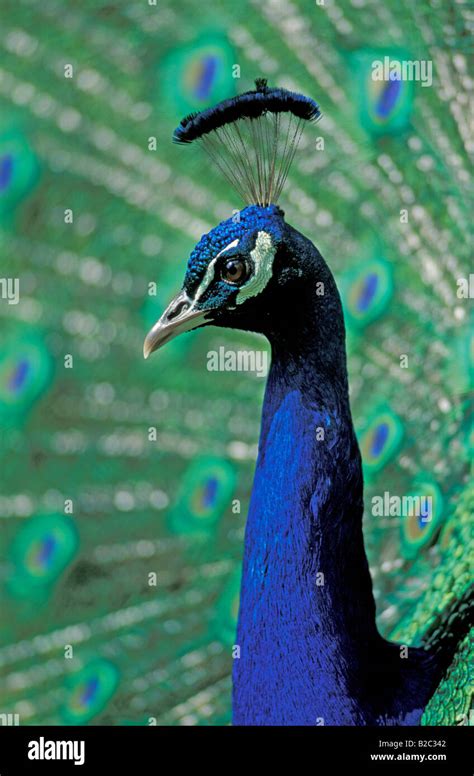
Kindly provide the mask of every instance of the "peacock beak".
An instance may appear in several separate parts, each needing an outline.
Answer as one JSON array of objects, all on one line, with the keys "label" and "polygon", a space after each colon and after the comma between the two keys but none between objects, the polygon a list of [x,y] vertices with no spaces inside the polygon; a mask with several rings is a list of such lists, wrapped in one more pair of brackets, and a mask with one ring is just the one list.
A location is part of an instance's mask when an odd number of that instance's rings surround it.
[{"label": "peacock beak", "polygon": [[210,310],[201,310],[193,308],[193,302],[188,296],[185,291],[181,291],[170,303],[163,314],[148,333],[145,339],[143,348],[144,358],[147,359],[151,353],[181,333],[188,331],[202,325],[210,320]]}]

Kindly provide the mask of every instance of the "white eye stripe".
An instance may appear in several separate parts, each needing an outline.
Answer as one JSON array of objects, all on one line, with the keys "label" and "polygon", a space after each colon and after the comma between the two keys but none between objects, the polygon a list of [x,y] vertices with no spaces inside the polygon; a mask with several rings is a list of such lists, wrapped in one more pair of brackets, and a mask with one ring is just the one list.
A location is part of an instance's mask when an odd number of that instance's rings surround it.
[{"label": "white eye stripe", "polygon": [[200,298],[204,293],[214,278],[214,270],[217,259],[225,252],[237,246],[240,239],[236,239],[230,243],[214,257],[208,266],[204,277],[199,286],[194,297],[192,305],[190,309],[192,310]]},{"label": "white eye stripe", "polygon": [[268,283],[273,273],[273,262],[276,250],[272,240],[271,235],[264,231],[259,231],[257,237],[255,246],[250,255],[252,259],[254,267],[253,276],[240,288],[235,303],[240,304],[250,297],[256,296],[261,293]]},{"label": "white eye stripe", "polygon": [[239,244],[240,240],[236,239],[230,243],[217,254],[216,258],[220,257],[223,253],[235,247]]},{"label": "white eye stripe", "polygon": [[[254,266],[254,272],[247,282],[239,289],[236,300],[237,305],[241,304],[247,299],[251,297],[256,296],[263,291],[272,276],[273,270],[273,260],[275,256],[276,249],[270,234],[262,230],[258,232],[255,247],[250,253]],[[215,256],[207,267],[204,277],[197,290],[190,309],[191,312],[200,298],[205,292],[214,278],[215,272],[215,266],[218,259],[222,254],[238,245],[239,240],[237,239],[230,243]]]}]

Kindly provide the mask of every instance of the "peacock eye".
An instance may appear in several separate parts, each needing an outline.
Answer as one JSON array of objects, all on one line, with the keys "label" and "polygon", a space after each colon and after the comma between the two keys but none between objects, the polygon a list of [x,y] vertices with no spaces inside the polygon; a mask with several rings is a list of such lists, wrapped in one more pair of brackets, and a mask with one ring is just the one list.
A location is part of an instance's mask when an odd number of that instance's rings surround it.
[{"label": "peacock eye", "polygon": [[222,277],[226,282],[237,285],[242,284],[247,278],[249,273],[247,264],[244,260],[236,258],[225,261],[222,270]]}]

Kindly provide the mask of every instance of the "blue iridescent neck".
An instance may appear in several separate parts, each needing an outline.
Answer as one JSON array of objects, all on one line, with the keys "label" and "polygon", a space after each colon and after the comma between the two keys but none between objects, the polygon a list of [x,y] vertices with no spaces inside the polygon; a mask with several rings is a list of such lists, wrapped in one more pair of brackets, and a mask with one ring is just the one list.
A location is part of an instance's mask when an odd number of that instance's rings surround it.
[{"label": "blue iridescent neck", "polygon": [[363,704],[359,690],[360,678],[367,674],[368,661],[380,639],[375,628],[375,608],[362,535],[362,476],[360,456],[352,425],[348,394],[342,311],[334,280],[327,274],[325,311],[331,310],[330,318],[321,316],[321,301],[314,293],[314,283],[308,282],[301,298],[301,288],[293,306],[288,298],[285,318],[274,316],[274,329],[268,334],[272,347],[272,364],[265,393],[258,458],[246,531],[240,611],[237,640],[241,657],[234,662],[234,724],[365,724],[374,715]]}]

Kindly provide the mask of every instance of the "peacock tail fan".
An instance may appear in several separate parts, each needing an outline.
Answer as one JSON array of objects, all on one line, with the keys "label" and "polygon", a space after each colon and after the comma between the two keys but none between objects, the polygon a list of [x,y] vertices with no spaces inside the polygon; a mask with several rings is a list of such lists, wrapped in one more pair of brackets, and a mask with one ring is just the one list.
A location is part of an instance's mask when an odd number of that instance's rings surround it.
[{"label": "peacock tail fan", "polygon": [[318,121],[321,117],[319,106],[314,100],[301,94],[276,87],[268,88],[266,79],[255,79],[256,89],[223,101],[201,112],[191,114],[184,118],[174,132],[173,141],[183,145],[197,140],[219,170],[247,204],[267,205],[277,203],[299,144],[305,123]]}]

